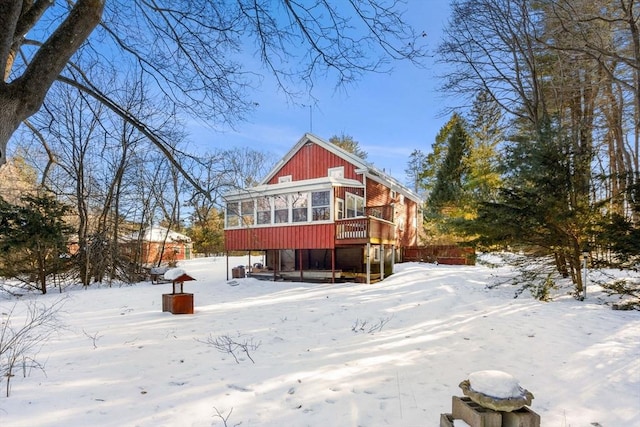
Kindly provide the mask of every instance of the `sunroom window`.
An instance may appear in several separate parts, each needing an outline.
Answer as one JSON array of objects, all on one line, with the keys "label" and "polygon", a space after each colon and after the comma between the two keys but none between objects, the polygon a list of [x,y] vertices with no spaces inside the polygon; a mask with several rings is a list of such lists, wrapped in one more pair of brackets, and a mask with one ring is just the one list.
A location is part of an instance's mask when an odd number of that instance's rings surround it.
[{"label": "sunroom window", "polygon": [[228,202],[226,210],[226,227],[235,227],[239,226],[240,220],[240,210],[239,202]]},{"label": "sunroom window", "polygon": [[293,195],[292,204],[292,210],[293,222],[306,222],[308,213],[308,193],[298,193]]},{"label": "sunroom window", "polygon": [[289,222],[289,211],[287,199],[287,195],[279,195],[274,197],[274,223],[285,223]]},{"label": "sunroom window", "polygon": [[253,225],[254,223],[255,208],[253,200],[246,200],[241,202],[241,210],[243,225],[248,226]]},{"label": "sunroom window", "polygon": [[262,197],[257,199],[257,224],[262,225],[267,224],[271,224],[271,205],[269,197]]},{"label": "sunroom window", "polygon": [[312,205],[312,221],[324,221],[330,219],[330,191],[326,190],[327,191],[319,191],[311,193]]}]

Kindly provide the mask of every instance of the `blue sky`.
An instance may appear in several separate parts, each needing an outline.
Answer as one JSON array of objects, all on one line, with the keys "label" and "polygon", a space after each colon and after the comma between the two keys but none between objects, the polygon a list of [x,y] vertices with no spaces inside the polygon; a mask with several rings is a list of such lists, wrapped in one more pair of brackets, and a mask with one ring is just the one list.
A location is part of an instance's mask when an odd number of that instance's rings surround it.
[{"label": "blue sky", "polygon": [[[189,125],[190,139],[195,148],[210,151],[232,147],[249,147],[272,153],[279,158],[285,154],[299,139],[304,133],[310,131],[323,139],[342,134],[351,135],[368,154],[367,160],[403,182],[409,156],[415,148],[429,153],[434,137],[449,117],[443,115],[447,102],[437,90],[439,83],[436,77],[443,72],[433,59],[427,59],[424,68],[418,68],[408,63],[396,63],[391,74],[368,74],[356,83],[336,92],[334,81],[317,82],[314,92],[317,102],[311,109],[307,106],[294,105],[271,85],[265,84],[254,96],[259,105],[247,121],[237,125],[235,129],[214,129],[203,122],[194,122]],[[449,17],[449,0],[408,0],[406,17],[417,30],[427,32],[429,50],[433,53],[441,40],[441,31]]]}]

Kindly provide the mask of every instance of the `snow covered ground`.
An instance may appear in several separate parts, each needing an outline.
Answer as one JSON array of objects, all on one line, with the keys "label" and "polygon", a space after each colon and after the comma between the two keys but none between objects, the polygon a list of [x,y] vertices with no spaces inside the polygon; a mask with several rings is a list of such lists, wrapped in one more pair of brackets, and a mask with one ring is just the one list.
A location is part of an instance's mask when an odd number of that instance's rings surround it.
[{"label": "snow covered ground", "polygon": [[[511,285],[487,289],[496,274],[509,274],[508,268],[468,267],[411,263],[396,265],[396,274],[377,284],[320,284],[260,281],[250,278],[227,281],[225,259],[205,258],[179,264],[196,282],[185,282],[185,292],[194,292],[195,315],[174,315],[161,311],[162,294],[171,292],[171,284],[144,283],[118,288],[92,288],[25,296],[18,300],[2,297],[0,303],[3,320],[15,304],[11,323],[18,326],[29,300],[46,304],[65,299],[59,318],[61,325],[36,355],[44,370],[28,369],[26,378],[19,372],[12,378],[10,398],[4,397],[6,381],[0,383],[0,425],[4,427],[103,426],[309,426],[317,427],[438,426],[441,413],[451,412],[451,396],[462,396],[458,384],[474,371],[493,369],[510,373],[535,396],[531,408],[540,415],[544,427],[640,427],[640,311],[614,311],[601,303],[598,289],[591,289],[584,303],[563,295],[548,303],[538,302],[525,292],[516,300]],[[237,344],[233,355],[220,347]],[[245,264],[246,260],[232,259],[230,266]]]}]

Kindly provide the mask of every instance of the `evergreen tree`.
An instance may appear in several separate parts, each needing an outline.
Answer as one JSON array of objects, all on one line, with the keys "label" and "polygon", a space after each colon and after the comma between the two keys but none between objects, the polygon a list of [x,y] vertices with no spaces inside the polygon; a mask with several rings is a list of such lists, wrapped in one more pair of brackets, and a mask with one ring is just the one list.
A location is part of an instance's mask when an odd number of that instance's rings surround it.
[{"label": "evergreen tree", "polygon": [[446,142],[446,154],[442,162],[435,175],[435,183],[428,200],[428,208],[433,211],[438,211],[446,207],[451,207],[455,205],[460,206],[464,195],[464,184],[468,170],[465,159],[469,151],[469,137],[465,129],[465,124],[463,119],[458,114],[454,114],[450,120],[450,130]]},{"label": "evergreen tree", "polygon": [[565,135],[558,123],[548,119],[541,128],[528,133],[522,132],[517,140],[509,146],[505,158],[505,184],[500,190],[499,199],[481,204],[477,218],[467,223],[466,233],[478,235],[478,242],[487,245],[497,244],[523,246],[538,254],[553,256],[558,272],[571,278],[578,294],[582,292],[581,253],[588,247],[590,239],[593,235],[599,212],[578,196],[582,191],[579,179],[572,174],[575,168],[570,138]]},{"label": "evergreen tree", "polygon": [[407,178],[407,184],[411,186],[415,193],[421,194],[423,186],[421,177],[426,168],[427,155],[418,149],[414,149],[410,155],[405,171]]},{"label": "evergreen tree", "polygon": [[431,152],[426,157],[424,163],[424,167],[419,176],[421,184],[428,195],[433,191],[436,181],[436,175],[443,162],[447,152],[447,140],[453,125],[453,121],[449,120],[439,131],[435,138],[435,140],[431,147]]},{"label": "evergreen tree", "polygon": [[487,91],[480,91],[476,97],[469,115],[469,134],[471,143],[467,159],[468,177],[465,187],[466,191],[470,196],[474,204],[495,199],[501,180],[499,168],[499,159],[498,146],[503,141],[502,123],[501,125],[502,115],[499,104],[492,99]]},{"label": "evergreen tree", "polygon": [[461,237],[454,228],[457,219],[466,215],[468,202],[465,192],[465,184],[468,173],[466,160],[469,148],[469,137],[465,128],[466,124],[463,118],[457,114],[453,114],[451,118],[440,131],[432,147],[432,152],[428,155],[425,163],[426,167],[422,173],[423,183],[429,192],[425,210],[424,230],[432,243],[449,244],[460,241]]},{"label": "evergreen tree", "polygon": [[364,160],[368,157],[368,153],[361,148],[358,141],[354,140],[352,136],[343,133],[339,136],[335,135],[329,138],[329,142],[355,155]]},{"label": "evergreen tree", "polygon": [[68,250],[68,237],[73,229],[64,223],[63,217],[70,211],[68,207],[60,203],[52,196],[44,194],[42,195],[26,195],[21,198],[21,204],[17,205],[10,204],[0,197],[0,251],[0,276],[15,278],[27,284],[36,283],[36,286],[44,295],[47,291],[47,278],[52,274],[58,273],[65,268],[65,261]]},{"label": "evergreen tree", "polygon": [[216,209],[212,208],[207,211],[205,215],[201,214],[197,216],[198,220],[194,221],[193,225],[189,230],[189,235],[191,238],[194,246],[194,250],[207,256],[218,254],[224,252],[224,214]]}]

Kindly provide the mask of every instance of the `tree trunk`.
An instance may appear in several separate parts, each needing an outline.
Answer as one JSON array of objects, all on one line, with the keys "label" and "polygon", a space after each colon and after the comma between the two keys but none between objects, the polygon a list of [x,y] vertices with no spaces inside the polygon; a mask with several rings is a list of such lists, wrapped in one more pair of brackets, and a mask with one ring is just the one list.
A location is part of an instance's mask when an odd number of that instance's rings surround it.
[{"label": "tree trunk", "polygon": [[[100,21],[104,6],[104,0],[77,0],[66,18],[39,48],[29,62],[22,74],[8,83],[6,76],[10,76],[13,60],[26,31],[35,24],[38,16],[31,16],[34,10],[25,6],[28,2],[12,1],[0,2],[0,63],[5,76],[0,84],[0,166],[6,162],[6,154],[8,141],[21,122],[39,110],[49,89],[66,65],[69,59],[79,48]],[[34,2],[39,7],[47,2]],[[21,9],[24,2],[25,10]]]}]

